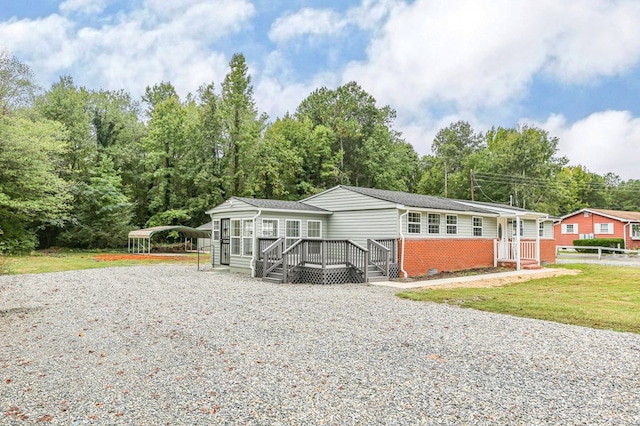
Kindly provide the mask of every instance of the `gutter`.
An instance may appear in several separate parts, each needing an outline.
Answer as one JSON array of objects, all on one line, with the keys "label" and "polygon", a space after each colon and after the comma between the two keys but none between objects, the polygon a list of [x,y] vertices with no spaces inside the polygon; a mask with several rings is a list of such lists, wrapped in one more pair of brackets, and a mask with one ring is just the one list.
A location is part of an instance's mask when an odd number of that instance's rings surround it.
[{"label": "gutter", "polygon": [[400,263],[399,268],[403,274],[405,278],[409,277],[407,273],[404,269],[404,265],[405,245],[405,236],[403,232],[402,231],[402,220],[403,216],[407,216],[409,211],[407,210],[406,209],[405,213],[401,214],[399,218],[399,234],[401,238],[402,242],[402,251]]},{"label": "gutter", "polygon": [[251,219],[253,222],[253,232],[252,245],[253,243],[252,257],[250,262],[251,276],[253,278],[255,278],[255,273],[256,249],[256,245],[255,243],[257,238],[256,225],[256,220],[261,214],[263,209],[259,209],[256,215]]}]

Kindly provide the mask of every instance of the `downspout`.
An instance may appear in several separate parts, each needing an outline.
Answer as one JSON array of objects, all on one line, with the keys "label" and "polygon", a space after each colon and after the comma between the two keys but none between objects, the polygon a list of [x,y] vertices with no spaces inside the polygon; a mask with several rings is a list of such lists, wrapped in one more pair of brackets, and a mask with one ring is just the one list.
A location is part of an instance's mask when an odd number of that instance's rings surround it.
[{"label": "downspout", "polygon": [[624,238],[623,239],[625,247],[623,248],[627,249],[628,246],[627,241],[628,236],[630,237],[630,231],[628,235],[627,233],[626,228],[631,225],[631,222],[628,221],[623,227],[623,234]]},{"label": "downspout", "polygon": [[403,274],[403,278],[407,278],[408,276],[407,272],[404,270],[404,266],[405,244],[405,236],[403,232],[402,224],[402,220],[403,216],[407,216],[409,211],[407,210],[406,209],[405,213],[401,214],[399,218],[399,234],[401,238],[402,244],[401,243],[402,250],[399,268],[400,270]]},{"label": "downspout", "polygon": [[261,214],[261,209],[259,209],[256,215],[251,219],[253,222],[253,232],[252,245],[253,243],[252,257],[250,263],[251,273],[251,277],[255,277],[255,273],[256,249],[256,245],[255,243],[257,239],[256,224],[256,220]]}]

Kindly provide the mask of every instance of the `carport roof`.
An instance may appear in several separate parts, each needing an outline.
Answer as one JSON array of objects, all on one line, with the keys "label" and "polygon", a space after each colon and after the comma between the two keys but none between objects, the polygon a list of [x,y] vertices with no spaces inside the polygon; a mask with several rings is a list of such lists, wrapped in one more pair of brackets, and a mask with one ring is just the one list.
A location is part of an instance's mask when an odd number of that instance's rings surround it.
[{"label": "carport roof", "polygon": [[195,238],[208,238],[211,232],[198,229],[185,226],[158,226],[155,227],[140,229],[132,231],[128,234],[128,238],[150,238],[154,233],[172,230],[178,231],[188,237]]}]

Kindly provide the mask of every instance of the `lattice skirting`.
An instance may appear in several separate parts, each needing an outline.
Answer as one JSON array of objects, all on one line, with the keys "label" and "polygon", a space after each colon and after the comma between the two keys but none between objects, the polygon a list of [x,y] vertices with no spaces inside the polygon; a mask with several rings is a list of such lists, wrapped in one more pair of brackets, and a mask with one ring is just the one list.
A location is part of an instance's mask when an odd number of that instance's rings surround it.
[{"label": "lattice skirting", "polygon": [[263,277],[263,262],[261,261],[257,261],[255,264],[255,277]]},{"label": "lattice skirting", "polygon": [[390,264],[389,277],[391,279],[395,279],[399,278],[399,266],[396,262],[396,264]]},{"label": "lattice skirting", "polygon": [[361,283],[364,281],[362,276],[357,273],[351,268],[347,267],[341,268],[334,268],[322,270],[318,268],[298,267],[291,280],[292,283],[328,284]]}]

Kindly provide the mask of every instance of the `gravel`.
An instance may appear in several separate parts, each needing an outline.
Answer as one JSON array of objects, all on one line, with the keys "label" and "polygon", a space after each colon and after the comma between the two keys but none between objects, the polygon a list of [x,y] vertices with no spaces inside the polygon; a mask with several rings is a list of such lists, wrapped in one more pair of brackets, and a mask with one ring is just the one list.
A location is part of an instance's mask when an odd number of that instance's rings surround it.
[{"label": "gravel", "polygon": [[47,274],[0,277],[0,424],[46,423],[53,424],[321,424],[352,425],[465,424],[640,424],[640,335],[599,330],[481,312],[447,305],[414,302],[396,298],[392,289],[365,285],[276,285],[238,275],[197,272],[191,265],[99,269]]}]

